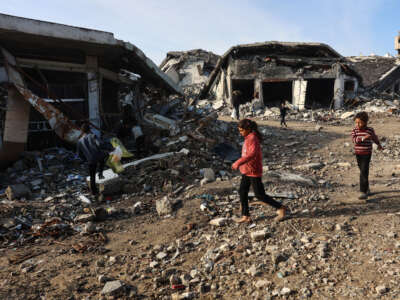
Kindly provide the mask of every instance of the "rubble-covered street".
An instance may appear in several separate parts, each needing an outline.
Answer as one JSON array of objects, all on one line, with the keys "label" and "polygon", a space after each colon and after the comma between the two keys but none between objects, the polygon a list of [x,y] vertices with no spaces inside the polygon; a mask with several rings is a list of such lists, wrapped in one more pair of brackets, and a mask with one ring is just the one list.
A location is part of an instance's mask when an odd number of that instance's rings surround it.
[{"label": "rubble-covered street", "polygon": [[[2,199],[1,265],[0,280],[2,297],[32,299],[42,297],[58,299],[73,298],[139,298],[162,299],[218,298],[229,299],[242,297],[256,299],[284,298],[299,299],[397,298],[400,294],[397,283],[399,243],[397,233],[399,206],[397,202],[399,186],[398,147],[400,140],[396,133],[400,128],[397,117],[382,113],[372,115],[371,125],[380,133],[386,149],[383,153],[374,153],[371,172],[372,195],[366,203],[355,199],[358,191],[357,168],[349,138],[352,122],[344,120],[333,125],[289,120],[289,129],[281,129],[275,120],[259,121],[264,137],[264,180],[267,192],[278,197],[291,209],[289,220],[274,224],[272,209],[255,206],[250,209],[255,222],[250,225],[236,225],[231,219],[239,215],[238,183],[240,174],[230,171],[230,162],[222,160],[206,146],[185,138],[185,131],[175,137],[179,140],[165,151],[189,150],[189,154],[148,162],[128,172],[128,176],[136,176],[142,181],[134,186],[124,185],[122,196],[105,196],[103,202],[88,205],[80,197],[86,190],[79,164],[70,152],[62,149],[50,149],[42,153],[47,173],[40,172],[28,156],[2,174],[2,178],[29,186],[35,196],[18,200]],[[220,129],[236,143],[241,141],[229,116],[211,122],[203,134],[211,139]],[[212,176],[205,181],[200,169],[212,167]]]},{"label": "rubble-covered street", "polygon": [[[254,299],[258,300],[299,299],[400,299],[400,129],[400,33],[395,37],[391,27],[379,42],[351,24],[372,18],[364,4],[336,1],[332,7],[293,1],[288,4],[233,2],[127,2],[56,3],[44,0],[38,5],[24,4],[22,17],[0,12],[0,299],[59,299],[78,300],[155,299],[168,300],[201,299]],[[362,55],[372,44],[380,54]],[[382,49],[393,49],[393,36],[395,55],[382,53]],[[75,25],[56,23],[52,20],[75,21]],[[50,19],[40,20],[29,17],[47,14]],[[377,27],[363,21],[362,28]],[[372,9],[383,12],[377,3]],[[310,26],[299,26],[307,19]],[[376,24],[390,23],[373,19]]]}]

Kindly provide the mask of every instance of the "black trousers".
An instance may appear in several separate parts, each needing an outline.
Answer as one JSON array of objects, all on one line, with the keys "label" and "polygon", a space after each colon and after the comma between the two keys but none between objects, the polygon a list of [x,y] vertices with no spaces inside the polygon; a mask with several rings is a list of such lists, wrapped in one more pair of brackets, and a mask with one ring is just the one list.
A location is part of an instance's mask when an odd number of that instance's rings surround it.
[{"label": "black trousers", "polygon": [[90,188],[93,195],[97,195],[98,194],[98,190],[96,184],[96,173],[98,169],[99,174],[102,174],[103,172],[105,163],[107,156],[106,156],[102,159],[98,161],[100,162],[96,163],[89,164],[90,185]]},{"label": "black trousers", "polygon": [[281,126],[284,125],[287,127],[287,125],[285,119],[285,115],[282,115],[280,116],[281,118],[280,124]]},{"label": "black trousers", "polygon": [[240,118],[240,105],[234,105],[236,119],[239,120]]},{"label": "black trousers", "polygon": [[251,177],[244,175],[242,175],[239,192],[241,204],[242,212],[242,216],[250,216],[249,212],[248,199],[248,194],[251,185],[253,188],[253,190],[258,200],[266,203],[278,209],[282,208],[282,204],[274,200],[269,196],[265,192],[264,186],[261,180],[261,177]]},{"label": "black trousers", "polygon": [[358,166],[360,170],[360,192],[365,193],[369,190],[369,179],[368,181],[369,173],[369,167],[371,158],[371,154],[367,155],[356,155]]}]

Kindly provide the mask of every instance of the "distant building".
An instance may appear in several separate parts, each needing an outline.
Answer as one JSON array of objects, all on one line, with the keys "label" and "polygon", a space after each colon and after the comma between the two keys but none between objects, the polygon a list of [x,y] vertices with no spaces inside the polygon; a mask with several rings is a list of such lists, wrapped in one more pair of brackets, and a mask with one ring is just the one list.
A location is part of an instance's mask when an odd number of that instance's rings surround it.
[{"label": "distant building", "polygon": [[274,42],[268,42],[240,45],[232,47],[222,56],[201,93],[200,98],[213,98],[217,101],[231,103],[233,90],[241,90],[243,97],[243,102],[251,101],[257,92],[264,106],[276,106],[284,100],[291,102],[294,106],[301,110],[305,108],[330,107],[341,108],[346,95],[352,96],[356,93],[360,77],[347,63],[346,59],[326,44],[316,43]]}]

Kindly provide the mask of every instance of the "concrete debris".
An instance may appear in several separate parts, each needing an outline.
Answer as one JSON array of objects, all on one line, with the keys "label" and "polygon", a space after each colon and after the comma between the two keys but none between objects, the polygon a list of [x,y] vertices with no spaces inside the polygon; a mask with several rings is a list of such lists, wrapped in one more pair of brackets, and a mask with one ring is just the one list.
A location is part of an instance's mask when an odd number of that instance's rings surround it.
[{"label": "concrete debris", "polygon": [[220,218],[213,219],[208,223],[211,225],[216,226],[218,227],[223,226],[227,224],[228,220],[227,218],[222,217]]},{"label": "concrete debris", "polygon": [[168,215],[172,213],[173,212],[172,205],[171,201],[170,200],[166,195],[165,197],[161,199],[156,201],[156,207],[157,213],[161,216]]},{"label": "concrete debris", "polygon": [[207,182],[211,182],[215,181],[215,171],[214,173],[213,169],[209,168],[204,168],[206,169],[201,170],[204,176],[204,178],[206,181]]},{"label": "concrete debris", "polygon": [[101,292],[102,295],[119,295],[124,291],[126,287],[124,283],[123,282],[119,280],[115,280],[115,281],[107,281]]},{"label": "concrete debris", "polygon": [[161,115],[155,114],[147,114],[144,116],[144,120],[148,123],[157,127],[171,131],[170,132],[170,136],[174,136],[178,134],[179,134],[180,130],[178,126],[177,125],[176,121],[170,119]]},{"label": "concrete debris", "polygon": [[[29,151],[20,151],[0,173],[0,252],[7,262],[0,271],[0,298],[92,298],[99,294],[101,299],[179,299],[210,298],[245,299],[310,298],[349,299],[399,296],[397,263],[400,246],[396,229],[400,221],[396,203],[400,172],[396,162],[400,156],[397,120],[400,113],[400,100],[395,84],[397,58],[379,68],[383,73],[371,80],[371,87],[363,86],[366,75],[358,76],[354,70],[357,60],[342,57],[330,47],[322,44],[270,42],[231,48],[219,61],[203,50],[169,54],[160,71],[132,46],[115,42],[125,51],[121,61],[112,55],[123,68],[114,72],[104,69],[103,60],[111,64],[108,57],[90,58],[82,65],[58,61],[44,61],[32,59],[40,54],[46,56],[53,41],[37,37],[44,45],[41,51],[30,48],[29,57],[15,57],[5,51],[10,74],[0,69],[0,78],[11,76],[15,82],[31,67],[49,81],[49,90],[71,91],[65,86],[55,89],[48,68],[66,68],[72,72],[57,73],[57,81],[71,82],[70,73],[84,73],[84,93],[77,91],[80,105],[89,104],[89,114],[75,120],[94,119],[104,145],[117,134],[132,157],[123,157],[117,174],[110,168],[103,172],[104,179],[95,174],[100,194],[92,195],[89,188],[88,165],[80,159],[70,145],[56,147],[47,139],[35,137],[34,128],[41,137],[73,128],[57,128],[45,121],[29,125]],[[239,189],[241,174],[231,169],[232,163],[239,158],[243,139],[238,133],[237,123],[226,117],[232,113],[230,94],[235,88],[243,91],[239,112],[241,117],[255,118],[263,137],[263,181],[267,194],[287,207],[288,217],[281,223],[272,222],[277,210],[257,205],[250,205],[251,225],[232,222],[241,212]],[[353,117],[360,111],[367,111],[385,149],[381,152],[374,149],[370,179],[372,192],[367,201],[351,202],[358,194],[358,172],[350,136],[343,140],[354,125]],[[40,110],[55,113],[48,104],[55,100],[35,96],[23,87],[17,89],[0,83],[0,120],[6,120],[8,105],[14,105],[23,94]],[[288,128],[279,128],[280,109],[277,104],[286,104]],[[93,108],[99,95],[107,97],[101,117]],[[48,288],[50,280],[64,277],[65,288]],[[76,44],[82,53],[94,46],[83,40]],[[371,268],[379,271],[380,276],[358,276]],[[19,49],[19,34],[5,40]],[[9,143],[12,135],[1,128],[0,135]],[[114,40],[108,33],[97,32],[99,38]],[[104,49],[113,54],[116,46],[105,43]],[[64,115],[75,121],[74,114],[63,109]],[[69,61],[81,61],[71,51]],[[23,104],[17,114],[27,117]],[[97,72],[105,79],[100,89]],[[128,282],[137,282],[140,294]],[[204,97],[198,96],[202,89],[209,89]],[[249,193],[250,204],[256,199],[254,193]],[[83,35],[92,34],[76,29],[70,29]],[[108,106],[124,108],[116,113]],[[134,52],[143,64],[136,65]],[[390,90],[378,93],[385,85]],[[97,71],[87,73],[89,66]],[[57,24],[45,24],[60,29]],[[186,96],[178,93],[182,87]],[[67,95],[55,95],[63,100]],[[25,51],[15,51],[24,56]],[[23,146],[25,140],[18,136]]]},{"label": "concrete debris", "polygon": [[290,173],[285,172],[283,173],[272,171],[268,171],[266,174],[267,176],[279,178],[281,180],[287,182],[294,182],[300,184],[304,184],[310,186],[315,186],[316,184],[314,180],[301,175]]},{"label": "concrete debris", "polygon": [[193,50],[182,52],[168,52],[166,57],[160,65],[161,70],[167,74],[172,80],[182,88],[187,97],[196,97],[205,84],[217,63],[219,56],[211,52],[206,51],[199,49]]},{"label": "concrete debris", "polygon": [[375,288],[376,292],[380,295],[382,295],[386,293],[387,293],[388,289],[385,285],[380,285]]},{"label": "concrete debris", "polygon": [[256,231],[251,233],[250,235],[253,240],[256,241],[261,241],[265,239],[268,235],[269,234],[267,230],[259,230],[261,231]]}]

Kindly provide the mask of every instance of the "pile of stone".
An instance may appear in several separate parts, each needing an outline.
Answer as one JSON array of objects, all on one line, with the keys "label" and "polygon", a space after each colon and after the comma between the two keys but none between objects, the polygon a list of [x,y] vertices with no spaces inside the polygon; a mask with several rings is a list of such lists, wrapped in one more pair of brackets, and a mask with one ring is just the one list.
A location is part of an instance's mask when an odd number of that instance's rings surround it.
[{"label": "pile of stone", "polygon": [[[400,100],[386,100],[382,98],[368,98],[360,96],[359,100],[355,102],[355,105],[350,106],[346,106],[342,109],[332,110],[328,108],[306,109],[300,111],[294,107],[291,103],[286,102],[286,106],[288,109],[286,119],[290,121],[291,120],[309,122],[321,122],[333,125],[345,124],[352,122],[353,118],[357,112],[365,111],[372,115],[377,114],[381,114],[398,116],[400,112]],[[278,120],[280,115],[280,111],[278,107],[265,107],[257,98],[252,101],[240,106],[240,118],[251,117],[256,117],[265,120]],[[221,115],[234,117],[233,109],[225,103],[215,102],[207,100],[203,100],[198,103],[198,105],[203,111],[215,110],[219,110],[219,114]]]},{"label": "pile of stone", "polygon": [[[171,101],[166,108],[160,108],[168,117],[159,114],[149,113],[145,115],[145,131],[155,133],[150,136],[151,142],[158,147],[160,158],[149,160],[135,155],[132,159],[133,167],[127,167],[123,173],[116,175],[120,180],[110,184],[116,188],[103,188],[103,201],[95,204],[104,207],[106,217],[122,217],[146,209],[146,204],[126,209],[114,209],[111,205],[132,197],[140,196],[161,197],[168,194],[177,195],[189,186],[204,184],[214,180],[229,180],[232,159],[226,159],[224,152],[218,151],[218,145],[233,144],[232,149],[238,148],[236,126],[216,120],[217,114],[211,116],[204,112],[188,111],[185,119],[173,120],[173,116],[180,117],[180,112],[184,113],[182,102],[178,97],[175,104]],[[88,187],[87,172],[88,168],[73,151],[62,148],[52,148],[41,151],[24,152],[22,158],[0,174],[0,186],[1,204],[3,212],[0,224],[0,235],[6,245],[14,245],[15,241],[23,242],[31,237],[29,231],[35,226],[46,222],[56,217],[73,229],[72,232],[78,233],[84,230],[80,225],[99,219],[96,213],[87,209],[93,205],[97,200],[90,195]],[[136,167],[135,161],[145,160]],[[104,172],[113,174],[110,170]],[[130,164],[129,160],[123,162]]]}]

